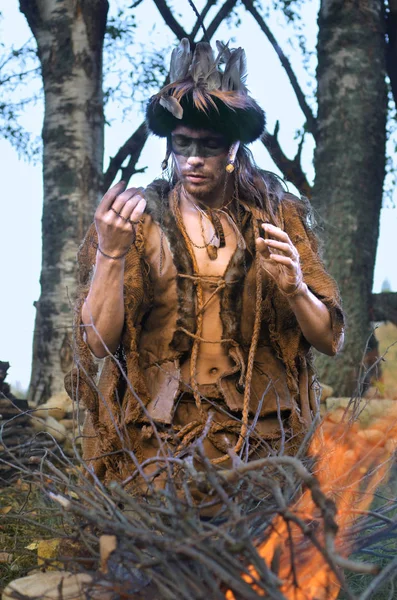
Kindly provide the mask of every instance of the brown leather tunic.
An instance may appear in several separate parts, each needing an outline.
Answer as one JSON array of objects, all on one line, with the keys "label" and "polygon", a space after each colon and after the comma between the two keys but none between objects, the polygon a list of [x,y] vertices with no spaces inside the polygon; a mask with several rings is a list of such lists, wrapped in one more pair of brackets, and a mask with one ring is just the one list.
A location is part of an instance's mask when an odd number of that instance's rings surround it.
[{"label": "brown leather tunic", "polygon": [[[181,380],[181,365],[189,355],[196,330],[195,274],[186,245],[171,210],[166,207],[162,211],[158,186],[154,185],[146,189],[147,213],[138,228],[137,238],[127,257],[125,280],[125,309],[126,319],[119,356],[120,364],[111,357],[106,358],[98,382],[95,363],[81,335],[80,308],[87,293],[95,257],[96,228],[92,225],[79,252],[81,282],[80,299],[76,309],[76,353],[80,362],[66,380],[67,391],[87,408],[86,433],[91,434],[84,445],[84,459],[93,459],[92,466],[105,480],[124,475],[131,467],[131,461],[121,450],[127,439],[132,450],[142,458],[142,439],[130,434],[137,425],[153,421],[166,425],[174,422],[175,402],[183,388]],[[277,413],[290,413],[290,424],[297,433],[306,431],[317,409],[310,346],[303,336],[288,303],[272,281],[264,279],[263,286],[261,334],[255,357],[250,394],[250,418],[274,417]],[[223,276],[220,297],[220,315],[223,331],[224,346],[230,359],[231,368],[219,374],[216,384],[217,395],[232,414],[241,414],[248,353],[252,337],[255,308],[255,289],[253,220],[264,221],[269,219],[264,212],[246,204],[242,227],[247,250],[236,249]],[[304,220],[294,197],[286,193],[279,210],[278,223],[289,235],[299,253],[305,282],[329,309],[334,335],[334,348],[338,346],[344,323],[337,286],[326,272],[318,254],[316,240]],[[120,442],[120,429],[126,434]]]}]

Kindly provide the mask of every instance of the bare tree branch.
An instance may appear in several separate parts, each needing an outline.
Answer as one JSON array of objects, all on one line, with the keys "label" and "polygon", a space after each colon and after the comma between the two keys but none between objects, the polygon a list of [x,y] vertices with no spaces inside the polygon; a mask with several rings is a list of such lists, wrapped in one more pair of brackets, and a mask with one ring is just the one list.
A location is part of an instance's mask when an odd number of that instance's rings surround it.
[{"label": "bare tree branch", "polygon": [[289,159],[282,150],[278,140],[279,123],[277,120],[273,135],[266,130],[261,139],[261,140],[267,149],[272,159],[283,174],[285,179],[292,182],[300,192],[310,199],[312,194],[312,188],[308,182],[301,165],[301,154],[303,143],[303,136],[299,145],[297,153],[294,159]]},{"label": "bare tree branch", "polygon": [[139,152],[140,155],[144,144],[142,145],[136,144],[136,153],[131,153],[130,159],[128,163],[125,167],[121,167],[121,179],[128,183],[132,176],[137,173],[144,173],[147,168],[146,166],[136,170],[136,164],[139,157],[137,159],[135,155]]},{"label": "bare tree branch", "polygon": [[33,68],[26,71],[22,71],[18,73],[13,73],[2,79],[0,79],[0,85],[4,85],[16,79],[17,80],[21,81],[22,79],[28,75],[34,74],[38,74],[40,71],[39,67],[35,68]]},{"label": "bare tree branch", "polygon": [[393,96],[396,108],[397,110],[397,67],[396,69],[397,61],[397,0],[389,0],[389,11],[386,18],[386,31],[387,35],[386,52],[386,63],[387,73],[389,77]]},{"label": "bare tree branch", "polygon": [[123,163],[129,155],[131,157],[129,162],[123,173],[123,177],[128,177],[128,179],[136,172],[135,167],[148,136],[148,134],[145,122],[143,122],[124,144],[120,148],[115,156],[110,161],[108,168],[104,174],[103,189],[104,192],[110,187]]},{"label": "bare tree branch", "polygon": [[208,38],[211,39],[222,22],[230,13],[234,8],[237,3],[237,0],[227,0],[222,6],[212,21],[207,29]]},{"label": "bare tree branch", "polygon": [[[207,3],[200,14],[200,17],[203,22],[208,13],[211,8],[216,4],[216,0],[208,0]],[[191,32],[190,37],[191,40],[194,40],[200,28],[200,23],[198,19],[197,20]]]},{"label": "bare tree branch", "polygon": [[316,138],[316,129],[317,131],[316,119],[313,114],[311,109],[307,102],[304,94],[299,84],[296,76],[288,59],[282,50],[273,34],[260,14],[253,4],[253,0],[242,0],[246,8],[252,15],[263,32],[266,36],[276,52],[279,58],[281,63],[285,70],[296,96],[300,107],[306,119],[308,131]]},{"label": "bare tree branch", "polygon": [[197,8],[194,3],[193,0],[188,0],[188,2],[197,18],[197,22],[199,23],[201,28],[203,32],[203,40],[207,42],[208,43],[210,43],[210,39],[208,38],[208,34],[202,18],[200,13],[199,13]]},{"label": "bare tree branch", "polygon": [[189,35],[178,22],[175,18],[171,10],[167,4],[165,0],[154,0],[154,2],[164,20],[166,24],[171,30],[178,39],[180,40],[185,37],[191,39]]},{"label": "bare tree branch", "polygon": [[[195,35],[198,33],[200,26],[200,19],[197,19],[190,35],[187,33],[174,17],[171,10],[165,0],[154,0],[156,5],[166,24],[180,41],[184,37],[188,38],[193,43]],[[211,39],[222,22],[234,8],[237,3],[237,0],[226,0],[212,21],[207,29],[207,33],[208,39]],[[216,0],[209,0],[199,17],[203,20],[210,9],[216,2]],[[206,41],[204,35],[202,41]]]},{"label": "bare tree branch", "polygon": [[372,294],[372,308],[371,321],[389,321],[395,325],[397,325],[397,292],[381,292],[383,293]]}]

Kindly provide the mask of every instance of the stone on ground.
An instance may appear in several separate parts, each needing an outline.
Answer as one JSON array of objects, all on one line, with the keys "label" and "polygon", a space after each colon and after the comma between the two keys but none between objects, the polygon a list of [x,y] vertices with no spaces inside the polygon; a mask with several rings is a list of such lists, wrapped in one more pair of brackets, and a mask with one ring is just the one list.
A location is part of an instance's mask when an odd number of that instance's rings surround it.
[{"label": "stone on ground", "polygon": [[89,592],[92,582],[92,577],[88,574],[83,573],[75,574],[65,571],[37,573],[16,580],[10,583],[3,592],[2,600],[14,600],[21,597],[34,599],[41,598],[48,600],[87,600],[91,597]]}]

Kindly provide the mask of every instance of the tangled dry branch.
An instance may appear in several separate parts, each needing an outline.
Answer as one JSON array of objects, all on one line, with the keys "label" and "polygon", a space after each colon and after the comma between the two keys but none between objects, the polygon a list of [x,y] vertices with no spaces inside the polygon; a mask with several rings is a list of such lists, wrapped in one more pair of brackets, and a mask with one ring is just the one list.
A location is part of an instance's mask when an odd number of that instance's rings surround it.
[{"label": "tangled dry branch", "polygon": [[[200,438],[179,457],[159,453],[156,471],[149,476],[139,469],[147,484],[148,494],[133,495],[122,482],[114,482],[106,488],[80,456],[79,446],[75,444],[73,456],[67,456],[48,433],[35,436],[35,444],[51,440],[51,445],[44,443],[42,455],[13,456],[11,449],[8,461],[18,471],[18,476],[41,490],[50,505],[60,507],[63,527],[55,529],[42,524],[43,536],[61,538],[56,564],[62,563],[68,570],[90,572],[93,576],[93,588],[107,591],[114,598],[204,599],[243,598],[249,600],[264,597],[280,600],[291,597],[282,591],[284,583],[280,548],[277,543],[265,557],[259,551],[283,521],[286,527],[285,546],[288,550],[289,568],[294,586],[300,588],[300,557],[302,545],[311,547],[320,554],[348,598],[354,598],[347,585],[342,569],[375,575],[370,584],[371,592],[395,576],[391,563],[382,572],[377,565],[347,559],[335,542],[338,532],[336,503],[322,489],[316,478],[316,458],[298,458],[274,454],[267,458],[247,463],[232,455],[233,468],[219,470],[206,458]],[[373,552],[396,530],[395,504],[389,502],[387,508],[358,515],[353,527],[343,533],[345,545],[352,549],[360,543]],[[310,514],[303,515],[296,502],[307,489],[315,510]],[[15,519],[28,524],[35,520],[22,507],[18,514],[5,514],[5,521]],[[109,556],[104,560],[101,545],[110,536],[115,543]],[[205,499],[199,508],[192,498],[192,488],[198,489]],[[156,477],[164,473],[166,482],[162,490],[152,485]],[[296,529],[302,532],[300,542],[296,537]],[[360,600],[371,597],[365,591]],[[204,509],[211,510],[207,517]]]}]

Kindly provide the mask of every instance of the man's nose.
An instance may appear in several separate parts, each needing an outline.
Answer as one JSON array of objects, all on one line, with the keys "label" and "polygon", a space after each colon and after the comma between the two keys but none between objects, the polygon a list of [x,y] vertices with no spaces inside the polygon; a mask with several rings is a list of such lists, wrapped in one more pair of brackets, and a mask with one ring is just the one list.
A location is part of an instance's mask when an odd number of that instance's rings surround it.
[{"label": "man's nose", "polygon": [[194,167],[198,167],[203,165],[204,163],[204,159],[203,157],[195,156],[189,156],[187,160],[187,162],[190,166]]}]

